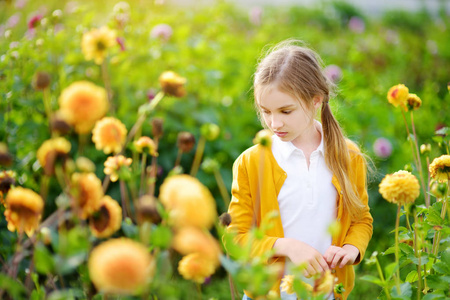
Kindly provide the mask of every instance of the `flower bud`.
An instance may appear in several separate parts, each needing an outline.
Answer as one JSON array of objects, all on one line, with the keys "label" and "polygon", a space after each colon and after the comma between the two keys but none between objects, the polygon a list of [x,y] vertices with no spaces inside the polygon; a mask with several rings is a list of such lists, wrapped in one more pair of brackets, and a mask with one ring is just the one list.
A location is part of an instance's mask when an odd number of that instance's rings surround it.
[{"label": "flower bud", "polygon": [[420,98],[415,94],[410,93],[408,96],[406,103],[407,105],[408,110],[415,110],[419,108],[421,106],[422,102]]},{"label": "flower bud", "polygon": [[165,94],[176,97],[181,97],[185,96],[186,92],[184,86],[186,82],[186,78],[184,78],[180,76],[176,73],[172,71],[165,71],[160,75],[159,80],[162,89]]},{"label": "flower bud", "polygon": [[47,227],[43,227],[40,231],[40,238],[42,242],[46,245],[50,245],[50,244],[52,240],[51,234],[51,230]]},{"label": "flower bud", "polygon": [[203,170],[207,173],[213,174],[215,172],[219,170],[220,166],[216,159],[206,158],[202,164],[201,166]]},{"label": "flower bud", "polygon": [[223,213],[219,218],[219,222],[221,225],[226,227],[230,225],[232,221],[231,216],[229,213]]},{"label": "flower bud", "polygon": [[160,139],[163,135],[163,124],[164,122],[162,118],[153,118],[151,123],[152,125],[152,135],[156,138]]},{"label": "flower bud", "polygon": [[16,182],[15,180],[16,174],[14,171],[8,170],[6,171],[1,171],[0,174],[0,193],[4,194],[3,195],[7,194],[11,187],[12,186],[14,186]]},{"label": "flower bud", "polygon": [[178,135],[177,141],[177,145],[180,150],[184,153],[190,152],[193,148],[195,145],[195,138],[193,134],[189,132],[180,132]]},{"label": "flower bud", "polygon": [[81,156],[76,159],[76,164],[75,162],[77,169],[81,172],[90,173],[90,172],[94,173],[96,168],[95,164],[89,159],[86,157]]},{"label": "flower bud", "polygon": [[51,130],[61,136],[63,136],[69,133],[72,128],[70,124],[63,118],[62,114],[61,114],[57,112],[57,113],[52,116],[50,124]]},{"label": "flower bud", "polygon": [[441,183],[437,181],[433,181],[430,188],[430,193],[437,198],[442,198],[446,195],[448,186],[447,187],[447,183]]},{"label": "flower bud", "polygon": [[9,166],[12,164],[13,160],[13,158],[11,154],[9,153],[7,145],[4,143],[0,142],[0,165],[3,166]]},{"label": "flower bud", "polygon": [[410,172],[411,174],[412,172],[412,168],[411,163],[410,165],[409,163],[405,165],[403,169],[406,171]]},{"label": "flower bud", "polygon": [[429,144],[423,144],[420,146],[420,150],[421,154],[427,155],[428,154],[431,152],[431,145]]},{"label": "flower bud", "polygon": [[159,224],[162,220],[157,208],[157,201],[154,197],[147,195],[143,195],[139,200],[137,204],[137,218],[139,223],[141,224],[145,222],[149,222],[155,224]]},{"label": "flower bud", "polygon": [[219,135],[220,131],[220,127],[218,125],[211,123],[206,123],[208,124],[203,124],[201,128],[201,133],[208,141],[212,141],[216,139]]},{"label": "flower bud", "polygon": [[47,88],[50,84],[51,79],[49,74],[46,72],[42,72],[40,71],[35,74],[33,82],[33,87],[37,90],[43,90]]},{"label": "flower bud", "polygon": [[254,145],[255,144],[259,144],[265,147],[271,147],[272,139],[272,133],[267,129],[263,129],[258,132],[253,140]]}]

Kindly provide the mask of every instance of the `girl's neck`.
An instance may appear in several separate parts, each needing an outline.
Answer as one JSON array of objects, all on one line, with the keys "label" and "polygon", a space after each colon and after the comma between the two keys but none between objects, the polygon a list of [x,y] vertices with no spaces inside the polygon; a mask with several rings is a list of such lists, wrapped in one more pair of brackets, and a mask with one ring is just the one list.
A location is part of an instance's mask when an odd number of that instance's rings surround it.
[{"label": "girl's neck", "polygon": [[321,142],[321,134],[319,130],[316,126],[315,122],[313,122],[309,128],[299,136],[296,139],[292,140],[293,145],[298,148],[301,149],[308,158],[313,151],[317,149]]}]

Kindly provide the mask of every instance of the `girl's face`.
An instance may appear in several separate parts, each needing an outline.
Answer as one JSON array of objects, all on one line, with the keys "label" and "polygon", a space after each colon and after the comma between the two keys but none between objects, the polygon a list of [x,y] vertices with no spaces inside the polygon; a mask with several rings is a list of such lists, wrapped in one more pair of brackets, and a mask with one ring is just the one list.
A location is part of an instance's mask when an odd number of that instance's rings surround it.
[{"label": "girl's face", "polygon": [[[310,111],[303,107],[298,100],[274,87],[266,90],[261,97],[258,106],[265,123],[269,129],[283,141],[290,141],[294,143],[299,142],[314,129],[314,111]],[[314,109],[316,109],[320,106],[321,102],[319,97],[314,97]]]}]

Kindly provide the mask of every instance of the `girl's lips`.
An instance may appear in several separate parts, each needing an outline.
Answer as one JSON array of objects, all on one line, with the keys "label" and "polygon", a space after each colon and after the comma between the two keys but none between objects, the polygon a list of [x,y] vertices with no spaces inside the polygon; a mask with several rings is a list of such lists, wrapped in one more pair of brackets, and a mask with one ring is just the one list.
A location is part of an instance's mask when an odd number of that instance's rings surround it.
[{"label": "girl's lips", "polygon": [[281,138],[287,135],[287,132],[275,132],[276,135]]}]

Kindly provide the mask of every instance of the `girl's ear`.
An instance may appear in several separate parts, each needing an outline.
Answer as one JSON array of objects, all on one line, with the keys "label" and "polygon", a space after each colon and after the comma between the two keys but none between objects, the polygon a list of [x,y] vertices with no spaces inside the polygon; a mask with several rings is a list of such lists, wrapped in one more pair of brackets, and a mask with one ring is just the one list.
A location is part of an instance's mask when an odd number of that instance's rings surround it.
[{"label": "girl's ear", "polygon": [[315,97],[314,95],[313,102],[314,108],[317,109],[320,107],[323,101],[323,95],[316,95]]}]

